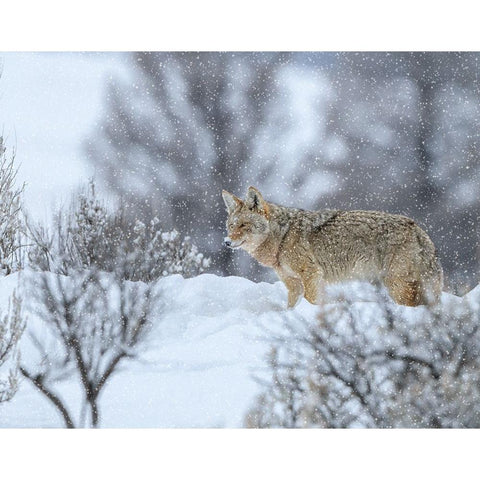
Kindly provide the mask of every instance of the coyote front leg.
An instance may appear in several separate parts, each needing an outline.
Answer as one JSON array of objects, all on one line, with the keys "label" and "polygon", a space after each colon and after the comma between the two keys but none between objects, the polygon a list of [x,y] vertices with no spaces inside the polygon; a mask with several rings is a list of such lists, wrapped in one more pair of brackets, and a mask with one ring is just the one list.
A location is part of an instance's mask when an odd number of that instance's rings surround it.
[{"label": "coyote front leg", "polygon": [[287,308],[294,308],[300,300],[304,293],[304,288],[301,280],[295,277],[289,277],[284,280],[284,282],[288,290],[288,303]]},{"label": "coyote front leg", "polygon": [[288,292],[288,301],[287,308],[294,308],[302,297],[304,293],[304,287],[302,282],[300,278],[291,274],[289,274],[282,269],[276,270],[279,277],[287,288]]}]

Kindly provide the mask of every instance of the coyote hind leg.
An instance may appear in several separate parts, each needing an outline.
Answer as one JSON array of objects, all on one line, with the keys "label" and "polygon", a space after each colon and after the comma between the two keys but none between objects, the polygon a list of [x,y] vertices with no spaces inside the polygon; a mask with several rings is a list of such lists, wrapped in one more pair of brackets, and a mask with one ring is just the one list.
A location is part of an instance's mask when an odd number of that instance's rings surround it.
[{"label": "coyote hind leg", "polygon": [[392,275],[388,275],[385,280],[385,285],[387,288],[391,297],[397,304],[414,307],[425,303],[423,299],[422,291],[420,282],[415,279],[411,279]]}]

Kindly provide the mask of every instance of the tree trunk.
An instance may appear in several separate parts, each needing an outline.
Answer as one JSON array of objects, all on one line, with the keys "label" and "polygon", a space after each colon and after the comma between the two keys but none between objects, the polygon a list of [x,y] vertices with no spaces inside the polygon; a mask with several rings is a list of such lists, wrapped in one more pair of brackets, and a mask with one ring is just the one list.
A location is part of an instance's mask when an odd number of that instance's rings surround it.
[{"label": "tree trunk", "polygon": [[91,424],[92,428],[98,428],[99,422],[99,412],[98,408],[97,399],[92,397],[89,401],[91,410]]},{"label": "tree trunk", "polygon": [[20,366],[20,370],[23,376],[31,381],[34,386],[50,400],[61,414],[65,422],[65,426],[68,428],[75,428],[73,421],[67,409],[59,397],[46,387],[42,380],[38,376],[34,377],[24,368]]},{"label": "tree trunk", "polygon": [[434,124],[434,101],[435,93],[434,84],[430,82],[419,82],[419,127],[416,150],[419,174],[418,178],[419,184],[417,198],[417,209],[421,209],[425,205],[431,205],[439,201],[440,190],[433,180],[432,176],[433,172],[434,160],[430,147]]}]

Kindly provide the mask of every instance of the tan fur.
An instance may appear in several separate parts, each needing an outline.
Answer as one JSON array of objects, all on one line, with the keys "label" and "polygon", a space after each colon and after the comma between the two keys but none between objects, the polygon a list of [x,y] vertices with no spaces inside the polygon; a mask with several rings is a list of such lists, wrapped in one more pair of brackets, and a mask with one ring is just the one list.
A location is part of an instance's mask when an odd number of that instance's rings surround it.
[{"label": "tan fur", "polygon": [[355,279],[383,282],[395,302],[402,305],[412,306],[437,303],[443,287],[442,270],[433,244],[428,235],[409,218],[399,215],[373,211],[360,211],[321,210],[315,212],[285,207],[266,202],[258,190],[251,186],[244,201],[225,191],[222,193],[228,211],[226,244],[232,248],[243,248],[262,264],[273,268],[288,289],[288,307],[294,307],[303,295],[311,303],[318,304],[322,302],[322,292],[325,284]]}]

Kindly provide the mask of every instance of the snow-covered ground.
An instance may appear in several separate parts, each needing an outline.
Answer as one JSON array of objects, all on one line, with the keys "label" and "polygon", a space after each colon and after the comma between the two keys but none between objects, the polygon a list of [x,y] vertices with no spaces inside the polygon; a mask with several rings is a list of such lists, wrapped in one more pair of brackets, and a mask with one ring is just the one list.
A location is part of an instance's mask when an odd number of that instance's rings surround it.
[{"label": "snow-covered ground", "polygon": [[[208,273],[189,279],[176,275],[161,279],[158,283],[162,300],[156,312],[154,328],[138,359],[126,362],[106,387],[100,399],[101,427],[241,427],[245,415],[260,387],[253,377],[265,370],[265,356],[269,348],[264,329],[279,327],[291,317],[292,321],[300,315],[311,318],[319,309],[304,300],[292,311],[286,311],[286,290],[282,283],[256,283],[240,277],[219,277]],[[24,379],[19,390],[11,402],[0,405],[0,427],[63,427],[63,421],[53,406]],[[19,282],[18,274],[0,279],[0,307],[5,311],[9,296]],[[75,379],[59,382],[57,390],[62,397],[73,400],[79,392]],[[368,313],[368,298],[362,298],[369,289],[348,290]],[[27,328],[21,343],[24,363],[31,362]],[[444,293],[443,302],[462,302],[460,298]],[[410,311],[409,315],[421,314],[421,309],[398,308]],[[30,312],[28,321],[30,326],[39,323]]]}]

